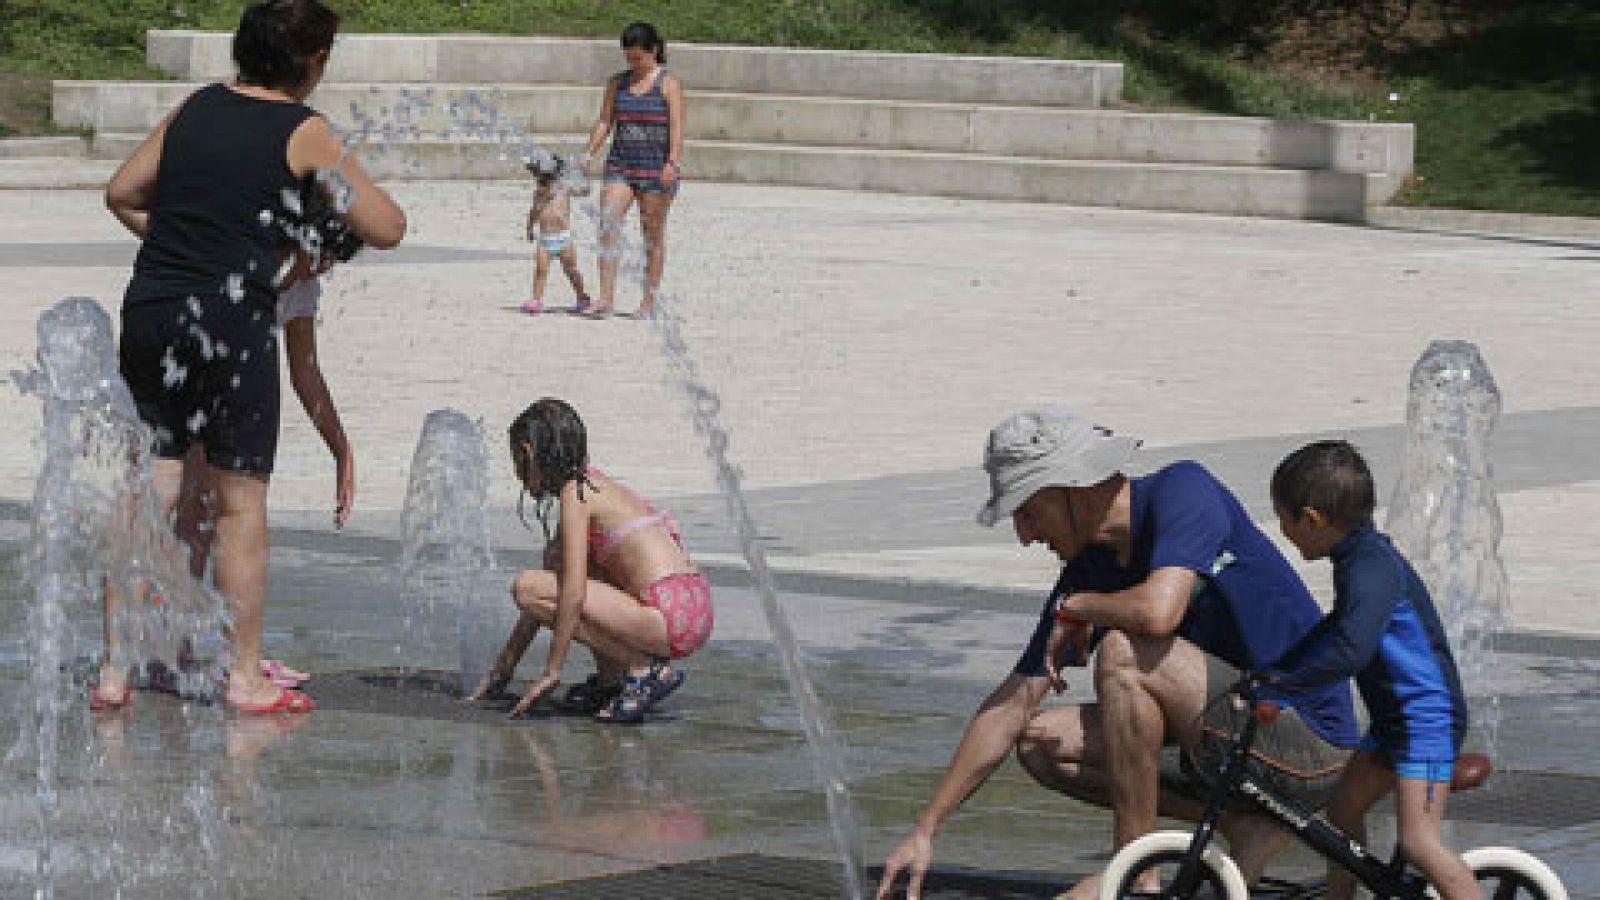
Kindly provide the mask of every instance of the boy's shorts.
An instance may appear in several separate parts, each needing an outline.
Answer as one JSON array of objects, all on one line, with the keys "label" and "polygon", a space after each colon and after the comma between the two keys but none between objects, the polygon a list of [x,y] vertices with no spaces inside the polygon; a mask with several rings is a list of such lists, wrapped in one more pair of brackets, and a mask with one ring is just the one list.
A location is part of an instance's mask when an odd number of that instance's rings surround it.
[{"label": "boy's shorts", "polygon": [[1372,754],[1382,764],[1389,768],[1399,777],[1434,783],[1449,783],[1453,780],[1455,760],[1408,758],[1396,760],[1390,752],[1384,748],[1375,736],[1367,734],[1358,745],[1358,749]]},{"label": "boy's shorts", "polygon": [[[1325,806],[1352,751],[1329,744],[1291,708],[1285,708],[1273,724],[1260,726],[1252,752],[1251,774],[1316,810]],[[1238,727],[1238,717],[1248,713],[1234,709],[1228,692],[1242,678],[1242,672],[1220,658],[1207,654],[1206,706],[1201,724],[1202,738],[1193,752],[1186,751],[1163,758],[1162,783],[1198,800],[1208,799],[1210,781],[1223,762],[1226,739],[1232,736]]]}]

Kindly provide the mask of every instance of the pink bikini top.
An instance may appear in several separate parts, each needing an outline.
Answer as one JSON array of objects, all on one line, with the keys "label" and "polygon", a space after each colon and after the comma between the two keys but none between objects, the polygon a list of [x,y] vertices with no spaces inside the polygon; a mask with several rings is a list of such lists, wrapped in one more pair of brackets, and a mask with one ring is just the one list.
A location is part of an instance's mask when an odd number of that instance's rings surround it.
[{"label": "pink bikini top", "polygon": [[[624,490],[631,494],[649,511],[646,515],[625,521],[610,529],[604,529],[592,523],[589,532],[590,560],[596,564],[601,564],[616,552],[625,538],[641,529],[656,525],[664,526],[672,538],[682,548],[682,537],[677,523],[669,511],[655,511],[638,493],[614,481]],[[596,467],[590,467],[589,472],[597,474],[604,474]]]}]

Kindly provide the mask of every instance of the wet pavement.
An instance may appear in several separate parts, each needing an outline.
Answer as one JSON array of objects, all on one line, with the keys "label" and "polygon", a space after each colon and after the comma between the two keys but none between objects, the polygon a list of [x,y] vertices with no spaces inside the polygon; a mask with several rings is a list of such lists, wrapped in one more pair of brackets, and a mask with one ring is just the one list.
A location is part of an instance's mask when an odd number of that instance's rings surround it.
[{"label": "wet pavement", "polygon": [[[0,449],[0,711],[0,820],[0,897],[31,896],[41,828],[48,824],[58,897],[348,898],[513,896],[837,896],[838,871],[813,763],[702,452],[652,335],[640,322],[518,315],[530,268],[520,236],[525,184],[401,186],[414,232],[394,254],[370,254],[331,281],[318,334],[325,367],[359,451],[362,483],[351,533],[330,533],[331,465],[310,427],[289,409],[275,484],[267,652],[317,674],[307,687],[324,708],[310,717],[248,719],[142,692],[128,715],[91,718],[77,698],[67,709],[53,816],[39,821],[33,749],[19,734],[28,696],[19,557],[26,542],[36,401],[0,391],[0,417],[22,425]],[[1430,338],[1466,337],[1482,344],[1508,401],[1494,449],[1517,631],[1504,639],[1501,773],[1482,790],[1453,800],[1453,845],[1515,844],[1547,858],[1578,897],[1600,897],[1600,619],[1593,614],[1600,479],[1591,273],[1600,245],[856,194],[695,184],[675,213],[671,277],[699,364],[715,386],[789,616],[846,751],[866,863],[879,863],[927,798],[970,714],[1010,668],[1032,628],[1054,561],[972,521],[983,483],[975,464],[985,430],[1017,404],[1067,401],[1151,441],[1138,466],[1195,457],[1214,469],[1259,517],[1271,463],[1302,442],[1333,433],[1358,440],[1381,473],[1396,468],[1408,367]],[[639,729],[550,714],[514,722],[455,702],[458,608],[409,604],[395,578],[400,495],[423,413],[450,404],[484,417],[493,451],[505,420],[541,393],[572,399],[590,424],[597,456],[677,514],[717,591],[717,634],[665,708]],[[936,897],[1044,896],[1105,864],[1109,816],[1039,788],[1010,761],[948,823],[937,843]],[[0,371],[27,364],[37,313],[66,294],[92,294],[114,310],[134,248],[91,191],[0,194],[0,259],[9,289],[0,316]],[[500,570],[471,601],[495,630],[510,627],[504,582],[538,550],[511,512],[510,468],[495,457],[491,504]],[[72,610],[73,657],[98,652],[95,610]],[[1304,850],[1287,851],[1275,872],[1297,878],[1318,868]],[[588,655],[573,652],[568,684],[588,674]],[[1326,595],[1326,566],[1306,575]],[[1083,676],[1066,700],[1088,697]]]},{"label": "wet pavement", "polygon": [[[718,590],[718,638],[686,665],[690,679],[644,727],[624,728],[551,712],[516,721],[459,703],[450,633],[457,609],[439,608],[425,621],[402,603],[392,567],[398,544],[376,536],[321,536],[284,529],[276,535],[267,650],[318,674],[306,687],[323,708],[309,717],[240,718],[163,694],[140,692],[130,713],[91,718],[81,704],[69,709],[55,832],[59,897],[104,897],[118,884],[124,897],[837,896],[839,883],[823,801],[803,733],[773,658],[755,598],[730,572]],[[1030,598],[1006,610],[1004,593],[967,607],[960,594],[888,599],[869,581],[853,597],[840,579],[833,594],[788,593],[783,600],[847,754],[867,863],[878,863],[925,801],[971,710],[1009,667],[1031,623]],[[1600,893],[1600,868],[1592,859],[1600,818],[1600,662],[1590,641],[1521,635],[1505,658],[1501,774],[1478,793],[1456,797],[1451,839],[1460,846],[1513,843],[1550,860],[1578,897]],[[1109,821],[1104,813],[1041,790],[1011,761],[952,819],[936,846],[943,877],[931,897],[1043,897],[1103,864]],[[9,757],[0,784],[0,896],[15,896],[32,884],[32,757]],[[0,644],[0,706],[22,703],[25,683],[14,638]],[[1275,873],[1299,878],[1316,870],[1310,855],[1294,848],[1281,858]],[[487,587],[472,602],[507,627],[510,605]],[[17,622],[23,603],[8,569],[0,615]],[[5,549],[19,552],[22,522],[0,519]],[[73,628],[89,649],[96,622],[80,615]],[[579,650],[565,680],[580,681],[590,662]],[[3,747],[16,742],[15,719],[0,734]],[[524,672],[542,660],[542,642],[531,649]]]}]

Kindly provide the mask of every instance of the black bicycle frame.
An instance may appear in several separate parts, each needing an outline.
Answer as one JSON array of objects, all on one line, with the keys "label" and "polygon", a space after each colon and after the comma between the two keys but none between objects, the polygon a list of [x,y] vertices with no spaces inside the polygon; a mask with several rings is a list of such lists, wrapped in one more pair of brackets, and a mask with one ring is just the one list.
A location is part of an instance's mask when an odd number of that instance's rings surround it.
[{"label": "black bicycle frame", "polygon": [[1326,819],[1253,777],[1246,763],[1259,726],[1256,715],[1246,714],[1244,727],[1235,735],[1210,800],[1196,830],[1170,893],[1177,897],[1190,897],[1199,889],[1204,868],[1201,861],[1230,799],[1239,795],[1282,825],[1317,853],[1351,872],[1376,897],[1403,900],[1424,900],[1426,887],[1422,879],[1406,872],[1399,849],[1389,862],[1374,856],[1358,842],[1333,827]]}]

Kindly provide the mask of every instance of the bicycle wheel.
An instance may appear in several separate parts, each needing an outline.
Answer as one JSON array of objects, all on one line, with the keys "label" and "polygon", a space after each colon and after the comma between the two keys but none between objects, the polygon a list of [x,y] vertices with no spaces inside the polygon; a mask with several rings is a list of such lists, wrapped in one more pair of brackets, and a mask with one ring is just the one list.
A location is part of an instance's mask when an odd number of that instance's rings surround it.
[{"label": "bicycle wheel", "polygon": [[[1099,900],[1134,900],[1138,898],[1168,898],[1178,900],[1249,900],[1248,890],[1234,862],[1214,844],[1208,846],[1202,857],[1203,871],[1198,890],[1182,897],[1170,892],[1193,837],[1188,832],[1164,831],[1147,835],[1127,845],[1115,855],[1108,866],[1100,887]],[[1147,877],[1160,886],[1141,890],[1136,887]]]},{"label": "bicycle wheel", "polygon": [[1568,900],[1568,895],[1559,878],[1544,862],[1525,852],[1507,847],[1480,847],[1464,853],[1463,859],[1474,874],[1485,900]]}]

